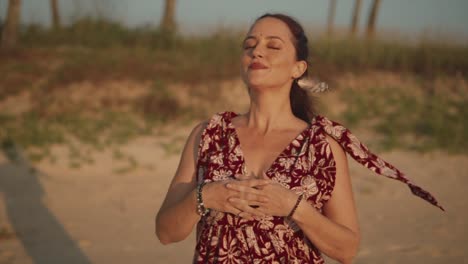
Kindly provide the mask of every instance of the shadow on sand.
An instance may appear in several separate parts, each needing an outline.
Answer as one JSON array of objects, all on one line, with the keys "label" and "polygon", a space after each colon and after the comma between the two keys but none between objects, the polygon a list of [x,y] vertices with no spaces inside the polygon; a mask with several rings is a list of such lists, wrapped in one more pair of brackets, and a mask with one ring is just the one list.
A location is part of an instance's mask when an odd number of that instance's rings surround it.
[{"label": "shadow on sand", "polygon": [[12,145],[2,147],[6,157],[8,157],[9,161],[0,165],[0,191],[3,195],[6,203],[6,212],[12,227],[18,239],[35,264],[56,264],[60,263],[75,264],[91,264],[91,262],[78,245],[71,237],[60,222],[47,207],[43,202],[45,192],[39,180],[40,172],[36,171],[27,161],[18,148]]}]

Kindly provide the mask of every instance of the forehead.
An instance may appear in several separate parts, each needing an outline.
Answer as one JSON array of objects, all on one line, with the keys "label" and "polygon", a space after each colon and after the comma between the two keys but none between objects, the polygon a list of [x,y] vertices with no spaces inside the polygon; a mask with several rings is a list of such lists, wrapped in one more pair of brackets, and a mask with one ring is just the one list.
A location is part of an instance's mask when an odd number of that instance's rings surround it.
[{"label": "forehead", "polygon": [[291,40],[293,36],[287,25],[282,21],[278,19],[270,17],[266,17],[257,21],[255,24],[253,24],[248,33],[249,36],[255,36],[259,37],[264,36],[276,36],[281,38],[286,41],[287,40]]}]

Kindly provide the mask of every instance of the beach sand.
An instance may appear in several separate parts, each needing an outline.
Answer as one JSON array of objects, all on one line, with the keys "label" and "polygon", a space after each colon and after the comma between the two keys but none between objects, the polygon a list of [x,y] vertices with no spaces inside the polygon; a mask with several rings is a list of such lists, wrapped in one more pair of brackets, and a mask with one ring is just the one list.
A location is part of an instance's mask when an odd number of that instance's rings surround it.
[{"label": "beach sand", "polygon": [[[125,145],[122,150],[134,156],[139,164],[138,168],[124,172],[118,170],[124,165],[111,158],[112,154],[105,152],[94,154],[94,164],[84,166],[79,169],[71,169],[63,157],[52,163],[47,160],[35,165],[33,170],[28,164],[10,162],[4,155],[0,160],[0,225],[2,232],[0,243],[0,263],[24,264],[37,263],[190,263],[194,247],[194,233],[182,242],[164,246],[159,242],[154,233],[154,219],[179,161],[178,154],[168,155],[161,146],[162,139],[155,137],[141,137]],[[382,152],[382,157],[398,167],[417,183],[433,193],[445,207],[445,213],[411,194],[406,186],[398,182],[375,175],[352,160],[349,161],[362,235],[361,246],[355,263],[468,263],[468,233],[467,229],[468,203],[466,188],[468,184],[468,157],[452,155],[437,152],[425,154],[403,151]],[[179,128],[178,134],[187,136],[192,127]],[[57,147],[52,150],[60,157],[63,149]]]},{"label": "beach sand", "polygon": [[[191,263],[194,247],[194,233],[182,242],[163,246],[155,236],[154,220],[179,161],[180,149],[195,123],[182,125],[168,124],[165,133],[139,137],[120,147],[120,151],[136,160],[137,166],[132,166],[127,158],[115,159],[115,150],[96,151],[92,152],[93,163],[71,168],[66,146],[54,146],[51,150],[56,160],[47,159],[31,165],[27,161],[13,162],[0,152],[0,264],[114,263]],[[418,263],[468,263],[468,197],[468,156],[447,154],[443,152],[422,153],[396,150],[389,152],[378,152],[382,157],[406,173],[410,179],[432,193],[445,208],[446,213],[412,195],[407,187],[399,182],[378,176],[350,159],[349,164],[360,223],[362,237],[360,249],[354,263],[397,263],[401,264]],[[246,109],[247,95],[240,80],[224,83],[224,89],[213,112],[229,109]],[[346,109],[340,103],[336,92],[321,97],[325,104],[336,106],[331,114],[337,116]],[[403,81],[391,74],[387,79],[373,73],[369,85],[379,80],[387,83]],[[365,131],[353,131],[357,136],[372,147],[373,135]],[[343,87],[361,87],[363,82],[345,76]],[[202,104],[192,100],[189,93],[177,95],[188,104]],[[133,88],[123,87],[123,91],[137,89]],[[175,92],[184,89],[170,89]],[[104,83],[100,88],[107,89]],[[336,263],[330,260],[326,263]]]}]

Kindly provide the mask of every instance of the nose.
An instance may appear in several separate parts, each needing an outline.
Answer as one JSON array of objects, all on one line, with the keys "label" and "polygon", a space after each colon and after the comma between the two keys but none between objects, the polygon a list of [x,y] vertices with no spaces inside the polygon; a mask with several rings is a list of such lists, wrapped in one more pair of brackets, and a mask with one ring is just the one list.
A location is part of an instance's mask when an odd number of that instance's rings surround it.
[{"label": "nose", "polygon": [[261,45],[257,44],[252,51],[252,57],[256,58],[257,57],[258,57],[262,58],[264,54],[263,47],[262,49]]}]

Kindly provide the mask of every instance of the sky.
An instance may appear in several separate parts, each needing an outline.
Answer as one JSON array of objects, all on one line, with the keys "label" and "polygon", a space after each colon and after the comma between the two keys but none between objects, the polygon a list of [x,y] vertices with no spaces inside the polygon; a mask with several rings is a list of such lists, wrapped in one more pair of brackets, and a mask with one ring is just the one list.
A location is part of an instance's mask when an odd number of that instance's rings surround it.
[{"label": "sky", "polygon": [[[282,12],[296,17],[307,29],[318,30],[324,30],[326,26],[329,2],[324,0],[218,0],[177,0],[176,19],[182,32],[195,34],[204,33],[221,27],[241,29],[246,27],[257,17],[266,12]],[[381,4],[377,22],[378,31],[398,32],[411,36],[426,34],[438,36],[458,36],[462,39],[468,39],[468,0],[381,0]],[[71,21],[79,17],[100,15],[114,19],[130,27],[145,25],[158,25],[164,6],[164,0],[59,0],[59,7],[64,21]],[[21,20],[24,24],[33,23],[40,23],[46,26],[50,25],[50,19],[49,0],[23,0]],[[346,28],[350,23],[354,0],[337,0],[335,23],[337,27]],[[363,0],[360,23],[362,33],[372,0]],[[0,0],[0,17],[3,21],[6,14],[8,0]]]}]

